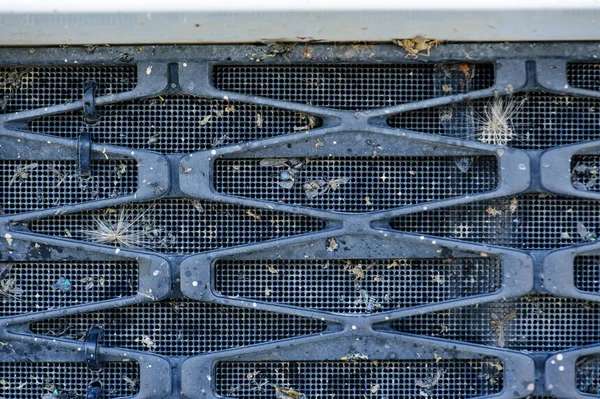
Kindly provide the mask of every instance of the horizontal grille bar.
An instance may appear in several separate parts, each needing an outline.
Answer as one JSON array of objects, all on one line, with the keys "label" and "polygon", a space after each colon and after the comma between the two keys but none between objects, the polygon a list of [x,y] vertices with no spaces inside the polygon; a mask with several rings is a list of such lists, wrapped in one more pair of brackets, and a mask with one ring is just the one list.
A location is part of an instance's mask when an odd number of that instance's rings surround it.
[{"label": "horizontal grille bar", "polygon": [[503,389],[503,364],[495,358],[487,359],[426,361],[422,360],[384,361],[278,362],[225,362],[217,363],[215,372],[216,378],[215,385],[217,394],[225,397],[254,399],[263,398],[326,398],[333,397],[362,399],[366,397],[412,398],[423,396],[430,398],[471,398],[495,394]]},{"label": "horizontal grille bar", "polygon": [[157,201],[83,212],[32,221],[29,226],[32,232],[102,244],[144,249],[168,253],[193,253],[281,238],[320,230],[326,226],[324,221],[305,216],[263,209],[257,210],[229,204],[214,203],[185,199],[166,199]]},{"label": "horizontal grille bar", "polygon": [[218,65],[213,68],[213,82],[216,88],[255,96],[260,96],[323,107],[351,110],[385,107],[458,93],[488,88],[492,86],[494,81],[494,68],[492,64],[464,64],[380,64],[376,65],[358,64],[339,64],[251,65]]},{"label": "horizontal grille bar", "polygon": [[94,95],[102,96],[130,91],[134,89],[137,83],[137,70],[135,66],[128,66],[88,67],[34,67],[0,68],[0,113],[21,111],[72,102],[83,99],[84,84],[89,81],[95,81],[98,85]]},{"label": "horizontal grille bar", "polygon": [[47,320],[30,324],[32,333],[78,340],[83,340],[90,329],[97,326],[105,329],[104,345],[142,351],[146,350],[165,355],[176,356],[192,356],[200,353],[209,352],[273,341],[322,332],[327,327],[323,321],[256,310],[224,306],[187,300],[168,300],[159,302],[125,307],[105,311],[79,314],[67,317]]},{"label": "horizontal grille bar", "polygon": [[475,306],[455,308],[439,312],[413,316],[395,321],[392,326],[397,331],[440,338],[523,351],[552,351],[592,344],[600,342],[600,325],[594,321],[600,309],[600,304],[592,302],[541,295],[529,295],[521,298],[481,304]]},{"label": "horizontal grille bar", "polygon": [[0,262],[0,316],[10,316],[66,307],[93,303],[105,300],[134,296],[138,289],[138,266],[136,262],[89,261],[82,262],[70,261],[68,262]]},{"label": "horizontal grille bar", "polygon": [[73,161],[36,161],[6,160],[0,161],[0,210],[4,213],[16,213],[116,197],[134,193],[137,189],[137,165],[136,160],[101,160],[92,162],[91,173],[90,177],[84,177],[79,173],[77,163]]},{"label": "horizontal grille bar", "polygon": [[362,313],[379,312],[434,303],[498,291],[502,284],[502,268],[499,258],[474,258],[470,259],[407,259],[321,260],[219,260],[215,265],[216,290],[222,295],[248,298],[267,302],[342,313]]},{"label": "horizontal grille bar", "polygon": [[100,120],[92,125],[84,124],[81,111],[46,116],[30,121],[28,126],[31,131],[54,135],[67,138],[76,138],[80,131],[90,132],[93,142],[168,153],[185,153],[298,132],[320,127],[323,123],[320,119],[303,113],[279,109],[266,106],[221,100],[179,95],[177,96],[163,96],[120,103],[99,107]]},{"label": "horizontal grille bar", "polygon": [[375,159],[362,157],[285,159],[220,159],[215,162],[214,184],[217,190],[226,194],[343,212],[366,212],[412,205],[494,190],[498,185],[497,160],[493,155],[472,157],[384,157]]}]

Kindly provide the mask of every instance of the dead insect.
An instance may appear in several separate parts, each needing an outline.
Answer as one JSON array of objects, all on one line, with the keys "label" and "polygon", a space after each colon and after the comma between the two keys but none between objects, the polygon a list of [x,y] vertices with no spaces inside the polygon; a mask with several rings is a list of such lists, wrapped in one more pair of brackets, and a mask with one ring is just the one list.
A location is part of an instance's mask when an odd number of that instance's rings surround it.
[{"label": "dead insect", "polygon": [[497,343],[499,347],[505,347],[505,330],[510,322],[516,317],[517,311],[513,308],[508,314],[501,318],[495,313],[491,313],[491,319],[490,326],[493,331],[497,334],[498,338]]},{"label": "dead insect", "polygon": [[435,46],[436,48],[440,41],[436,39],[427,39],[421,36],[416,36],[415,38],[409,39],[396,39],[391,42],[403,48],[407,53],[405,57],[413,56],[414,58],[418,58],[418,56],[430,56],[431,48]]},{"label": "dead insect", "polygon": [[305,124],[300,126],[296,126],[292,129],[295,131],[300,131],[313,129],[316,125],[316,121],[315,118],[310,115],[304,113],[300,113],[299,117],[300,121],[304,123]]},{"label": "dead insect", "polygon": [[2,296],[18,300],[20,295],[24,294],[25,291],[21,288],[16,286],[16,278],[5,278],[0,280],[0,296]]},{"label": "dead insect", "polygon": [[20,181],[29,179],[30,171],[35,169],[38,167],[38,163],[30,163],[32,164],[17,167],[12,177],[9,182],[9,186],[10,186],[17,182],[17,180],[21,180]]},{"label": "dead insect", "polygon": [[131,378],[125,375],[124,374],[123,379],[126,382],[127,386],[130,391],[137,391],[138,386],[139,382],[139,378],[137,376],[135,379],[131,379]]},{"label": "dead insect", "polygon": [[151,351],[156,350],[157,346],[153,340],[147,335],[143,335],[141,338],[137,338],[133,341],[140,343],[147,349]]},{"label": "dead insect", "polygon": [[457,167],[461,172],[466,173],[471,167],[473,163],[474,159],[473,157],[458,157],[453,159]]},{"label": "dead insect", "polygon": [[442,368],[434,369],[434,372],[422,379],[416,379],[415,382],[416,385],[426,391],[430,390],[437,385],[442,378],[446,372],[446,370]]},{"label": "dead insect", "polygon": [[307,197],[312,198],[325,194],[331,190],[336,191],[340,185],[348,183],[351,180],[348,178],[335,178],[333,179],[316,179],[303,184],[303,188]]},{"label": "dead insect", "polygon": [[260,166],[266,167],[283,168],[285,169],[277,174],[278,178],[277,184],[282,187],[288,189],[292,188],[299,176],[301,170],[308,164],[308,159],[286,158],[266,158],[259,161]]},{"label": "dead insect", "polygon": [[586,226],[582,223],[578,221],[577,224],[577,231],[579,235],[584,242],[591,242],[596,241],[596,237],[597,238],[595,233],[588,230]]},{"label": "dead insect", "polygon": [[274,396],[278,399],[306,399],[306,395],[291,388],[286,388],[275,385],[272,386],[275,390],[276,396]]}]

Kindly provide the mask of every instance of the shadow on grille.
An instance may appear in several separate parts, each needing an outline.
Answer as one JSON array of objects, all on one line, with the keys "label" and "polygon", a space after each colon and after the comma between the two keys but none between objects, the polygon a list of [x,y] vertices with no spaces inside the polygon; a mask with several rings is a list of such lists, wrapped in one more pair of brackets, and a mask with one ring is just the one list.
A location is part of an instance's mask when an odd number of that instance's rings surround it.
[{"label": "shadow on grille", "polygon": [[138,288],[138,266],[136,262],[87,261],[85,262],[72,261],[68,262],[0,262],[0,316],[10,316],[91,303],[112,299],[136,295]]},{"label": "shadow on grille", "polygon": [[0,364],[0,379],[3,383],[1,394],[3,398],[18,399],[48,398],[47,394],[58,393],[51,398],[82,398],[86,396],[87,387],[94,382],[100,382],[103,388],[103,398],[109,398],[132,397],[139,392],[139,366],[137,362],[110,362],[101,364],[103,368],[96,372],[89,370],[85,363],[41,363],[9,362]]},{"label": "shadow on grille", "polygon": [[165,153],[184,153],[270,137],[317,128],[322,125],[321,119],[306,114],[259,105],[189,96],[163,96],[155,98],[138,100],[98,107],[102,119],[90,126],[84,123],[81,111],[46,116],[29,122],[29,130],[74,139],[82,131],[90,132],[93,142],[149,150]]},{"label": "shadow on grille", "polygon": [[110,67],[34,67],[0,68],[0,113],[21,111],[82,100],[84,84],[88,81],[95,81],[98,85],[96,96],[103,96],[133,90],[137,83],[137,70],[135,66],[112,66]]},{"label": "shadow on grille", "polygon": [[248,298],[268,302],[342,313],[365,313],[386,311],[439,302],[498,291],[502,284],[502,268],[499,259],[490,258],[447,259],[328,260],[319,261],[311,260],[219,260],[215,265],[216,290],[222,295]]},{"label": "shadow on grille", "polygon": [[585,356],[577,360],[575,374],[577,389],[581,392],[591,394],[596,396],[600,395],[600,357],[596,356]]},{"label": "shadow on grille", "polygon": [[494,64],[409,64],[397,65],[333,64],[307,65],[297,64],[295,65],[218,65],[213,68],[213,83],[217,89],[305,104],[316,106],[349,110],[385,107],[491,87],[494,82]]},{"label": "shadow on grille", "polygon": [[[519,94],[497,100],[491,98],[411,111],[393,116],[387,120],[392,128],[400,128],[424,133],[441,135],[524,149],[545,149],[557,146],[600,139],[600,130],[596,128],[600,123],[600,100],[595,99],[571,97],[539,92]],[[509,116],[499,117],[486,117],[486,112],[491,113],[493,110],[505,113]],[[490,134],[493,125],[496,133]],[[508,112],[508,106],[514,108]],[[502,101],[502,107],[497,101]]]},{"label": "shadow on grille", "polygon": [[104,345],[143,351],[149,351],[170,356],[192,356],[200,353],[216,351],[323,332],[327,326],[323,321],[288,315],[186,300],[167,300],[165,301],[131,306],[33,323],[30,327],[33,333],[79,340],[84,340],[87,332],[93,327],[100,326],[105,328]]},{"label": "shadow on grille", "polygon": [[187,199],[166,199],[153,202],[141,203],[64,215],[32,221],[29,226],[32,232],[102,244],[149,250],[167,253],[193,253],[281,238],[321,230],[326,226],[324,221],[301,215],[262,209],[252,209],[229,204],[213,203]]},{"label": "shadow on grille", "polygon": [[497,159],[493,156],[472,157],[414,157],[398,158],[384,157],[375,159],[366,157],[284,159],[221,159],[216,161],[214,182],[216,190],[226,194],[343,212],[367,212],[411,205],[493,190],[497,187]]},{"label": "shadow on grille", "polygon": [[[215,380],[216,394],[236,398],[300,398],[302,394],[307,398],[333,397],[362,399],[368,397],[410,398],[423,396],[430,398],[470,398],[495,394],[503,389],[503,364],[495,358],[485,359],[427,361],[421,360],[352,362],[334,361],[312,362],[308,361],[288,362],[219,362],[215,368]],[[287,397],[280,392],[290,390]]]},{"label": "shadow on grille", "polygon": [[508,247],[527,249],[550,249],[592,242],[596,240],[597,219],[600,214],[600,204],[594,201],[556,197],[545,194],[529,194],[519,196],[429,211],[405,216],[392,220],[391,228],[402,231]]},{"label": "shadow on grille", "polygon": [[36,210],[83,202],[110,198],[134,193],[137,189],[137,163],[133,160],[107,160],[92,161],[91,176],[86,178],[79,175],[76,161],[36,161],[6,160],[0,161],[0,212],[5,213],[16,213]]},{"label": "shadow on grille", "polygon": [[600,293],[600,255],[583,255],[579,256],[576,256],[574,260],[574,281],[576,288],[583,292]]},{"label": "shadow on grille", "polygon": [[600,64],[588,63],[567,63],[567,80],[570,86],[578,88],[597,91],[600,90]]},{"label": "shadow on grille", "polygon": [[525,351],[553,351],[580,346],[594,344],[600,341],[600,325],[593,321],[600,310],[600,303],[541,295],[529,295],[516,299],[480,304],[475,306],[456,308],[434,313],[413,316],[393,321],[392,327],[401,332],[420,335],[427,335],[452,340]]},{"label": "shadow on grille", "polygon": [[586,191],[600,191],[599,173],[600,163],[600,156],[596,155],[588,155],[584,156],[573,156],[571,159],[571,179],[573,187],[579,190]]}]

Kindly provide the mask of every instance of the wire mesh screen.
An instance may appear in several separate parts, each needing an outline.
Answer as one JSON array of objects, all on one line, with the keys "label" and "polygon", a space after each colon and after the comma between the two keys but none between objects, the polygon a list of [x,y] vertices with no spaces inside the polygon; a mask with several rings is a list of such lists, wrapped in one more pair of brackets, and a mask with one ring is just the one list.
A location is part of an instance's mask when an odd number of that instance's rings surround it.
[{"label": "wire mesh screen", "polygon": [[594,242],[596,238],[597,221],[600,216],[600,206],[598,202],[573,198],[556,197],[545,194],[528,194],[514,197],[464,205],[403,216],[391,221],[391,227],[398,230],[460,240],[484,243],[494,245],[526,249],[550,249]]},{"label": "wire mesh screen", "polygon": [[230,204],[214,203],[188,199],[166,199],[153,202],[133,204],[112,208],[94,210],[31,221],[29,227],[33,232],[101,244],[148,250],[167,253],[193,253],[281,238],[320,230],[326,226],[324,221],[297,214],[291,214],[265,209],[252,209]]},{"label": "wire mesh screen", "polygon": [[165,153],[185,153],[227,145],[313,129],[322,126],[321,120],[308,114],[259,105],[179,95],[177,96],[164,96],[108,105],[99,107],[100,119],[97,123],[90,125],[84,124],[82,115],[80,111],[46,116],[30,121],[28,126],[31,131],[71,138],[76,138],[80,131],[90,132],[93,142],[149,150]]},{"label": "wire mesh screen", "polygon": [[116,197],[134,193],[137,189],[137,164],[135,160],[125,159],[121,160],[100,160],[92,162],[91,173],[90,177],[82,177],[78,170],[77,161],[38,161],[4,160],[0,161],[0,207],[1,213],[18,213],[84,202]]},{"label": "wire mesh screen", "polygon": [[113,362],[103,363],[101,369],[97,372],[89,370],[85,363],[49,363],[3,362],[0,366],[1,395],[8,399],[85,398],[87,387],[92,383],[101,384],[103,393],[102,398],[111,398],[134,397],[139,391],[139,366],[137,362]]},{"label": "wire mesh screen", "polygon": [[570,85],[577,88],[597,91],[600,90],[600,64],[596,63],[567,63],[566,73],[567,71],[567,80]]},{"label": "wire mesh screen", "polygon": [[158,353],[171,356],[192,356],[200,353],[209,352],[273,341],[322,332],[326,327],[325,322],[307,318],[242,308],[223,306],[184,299],[180,300],[174,299],[159,302],[130,306],[98,312],[80,314],[72,316],[33,323],[30,327],[33,333],[76,340],[83,340],[90,329],[95,326],[104,327],[104,345]]},{"label": "wire mesh screen", "polygon": [[490,257],[466,259],[375,259],[353,260],[218,260],[215,265],[215,288],[221,295],[247,298],[268,302],[342,313],[364,313],[379,312],[434,303],[498,291],[502,285],[502,269],[500,260]]},{"label": "wire mesh screen", "polygon": [[289,159],[285,158],[265,159],[220,159],[215,162],[214,184],[217,190],[226,194],[343,212],[366,212],[418,204],[471,194],[494,190],[498,183],[497,160],[493,155],[472,157],[390,157],[370,158],[366,157]]},{"label": "wire mesh screen", "polygon": [[390,64],[368,65],[364,64],[276,65],[218,65],[213,68],[213,83],[217,89],[322,107],[350,110],[384,107],[491,87],[494,81],[494,64],[464,64]]},{"label": "wire mesh screen", "polygon": [[82,262],[71,261],[69,262],[0,262],[0,317],[17,315],[92,303],[106,300],[126,297],[136,295],[138,288],[138,267],[137,262],[91,261]]},{"label": "wire mesh screen", "polygon": [[484,99],[410,111],[390,117],[387,122],[392,128],[406,129],[419,132],[454,137],[467,140],[478,140],[485,143],[524,149],[543,149],[580,142],[600,139],[600,103],[598,99],[572,97],[540,92],[533,92],[496,98]]},{"label": "wire mesh screen", "polygon": [[600,167],[600,156],[596,155],[588,155],[582,156],[576,155],[571,158],[571,179],[573,187],[579,190],[586,191],[600,191],[600,185],[598,172]]},{"label": "wire mesh screen", "polygon": [[481,304],[474,306],[456,308],[434,313],[412,316],[394,321],[391,326],[398,331],[412,334],[425,335],[446,339],[526,351],[552,351],[592,344],[600,341],[600,326],[596,316],[600,310],[600,304],[592,302],[541,295],[530,295],[515,299]]},{"label": "wire mesh screen", "polygon": [[575,372],[576,385],[578,390],[583,393],[591,394],[596,396],[600,395],[600,357],[594,356],[585,356],[577,360]]},{"label": "wire mesh screen", "polygon": [[386,361],[356,361],[350,362],[336,361],[254,362],[218,362],[215,369],[215,384],[217,394],[225,397],[254,399],[263,398],[338,398],[362,399],[368,397],[399,398],[414,398],[423,396],[430,398],[471,398],[495,394],[503,389],[503,364],[496,358],[483,359],[427,361],[423,360]]},{"label": "wire mesh screen", "polygon": [[585,292],[600,293],[600,255],[581,255],[574,258],[574,282],[577,289]]},{"label": "wire mesh screen", "polygon": [[98,85],[95,93],[98,97],[133,90],[137,83],[137,70],[135,66],[112,66],[102,67],[98,66],[74,67],[43,67],[28,67],[0,68],[0,113],[21,111],[82,100],[84,85],[87,81],[95,81]]}]

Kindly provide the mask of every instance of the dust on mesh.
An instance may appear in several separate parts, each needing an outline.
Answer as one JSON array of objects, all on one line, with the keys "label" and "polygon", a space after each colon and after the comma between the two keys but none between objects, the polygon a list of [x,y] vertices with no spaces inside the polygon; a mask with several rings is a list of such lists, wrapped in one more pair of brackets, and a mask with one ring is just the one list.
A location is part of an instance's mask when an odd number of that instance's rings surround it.
[{"label": "dust on mesh", "polygon": [[246,298],[267,302],[342,313],[359,314],[381,312],[468,297],[498,291],[502,285],[502,267],[499,258],[443,259],[381,259],[312,261],[308,260],[219,260],[215,265],[215,288],[221,295]]},{"label": "dust on mesh", "polygon": [[582,89],[592,90],[596,91],[600,90],[600,64],[596,63],[567,63],[566,73],[567,71],[567,80],[570,86]]},{"label": "dust on mesh", "polygon": [[69,262],[0,262],[0,317],[18,315],[93,303],[107,300],[134,296],[138,289],[138,267],[136,262],[94,261],[71,261]]},{"label": "dust on mesh", "polygon": [[135,66],[110,66],[102,67],[98,66],[62,67],[28,67],[0,68],[0,113],[14,112],[67,103],[83,99],[84,84],[89,81],[95,81],[98,85],[95,92],[95,96],[104,96],[133,90],[137,83],[137,70]]},{"label": "dust on mesh", "polygon": [[503,388],[503,363],[497,358],[442,360],[437,361],[417,360],[387,361],[383,360],[266,362],[218,362],[215,367],[215,386],[217,394],[225,397],[254,399],[265,398],[317,398],[334,397],[360,399],[368,397],[411,398],[421,397],[434,398],[471,398],[490,395],[500,392]]},{"label": "dust on mesh", "polygon": [[217,89],[322,107],[351,110],[385,107],[488,88],[494,84],[494,64],[463,63],[459,64],[343,64],[241,65],[218,65],[213,68],[213,83]]},{"label": "dust on mesh", "polygon": [[0,161],[0,213],[11,214],[61,206],[122,196],[134,193],[137,189],[137,179],[138,173],[136,160],[124,159],[122,160],[102,160],[92,161],[90,177],[84,177],[79,173],[76,161],[40,161],[6,160]]},{"label": "dust on mesh", "polygon": [[600,304],[593,302],[535,294],[508,300],[479,304],[475,306],[454,308],[438,312],[406,317],[393,322],[391,327],[400,332],[414,334],[522,351],[543,352],[559,350],[593,344],[600,341],[600,325],[588,322],[594,319],[600,310]]},{"label": "dust on mesh", "polygon": [[87,389],[90,384],[99,382],[102,386],[103,398],[113,398],[132,397],[140,391],[140,372],[138,362],[110,362],[102,363],[102,368],[98,371],[93,371],[88,368],[85,363],[49,362],[36,363],[30,362],[6,362],[0,363],[0,382],[2,382],[2,397],[13,399],[52,398],[82,398],[86,396]]},{"label": "dust on mesh", "polygon": [[596,293],[600,293],[600,255],[580,255],[575,257],[574,262],[574,283],[576,288],[584,292]]},{"label": "dust on mesh", "polygon": [[597,221],[600,216],[600,206],[596,201],[557,197],[546,194],[527,194],[517,196],[446,208],[403,216],[392,220],[390,226],[397,230],[446,238],[523,249],[551,249],[596,242],[597,233]]},{"label": "dust on mesh", "polygon": [[80,111],[45,116],[28,122],[28,130],[73,139],[81,132],[89,132],[93,142],[168,153],[185,153],[309,130],[320,127],[323,120],[312,115],[260,105],[215,99],[201,98],[190,96],[177,95],[142,99],[98,107],[100,118],[95,124],[86,124]]},{"label": "dust on mesh", "polygon": [[215,161],[214,185],[217,190],[226,194],[342,212],[368,212],[412,205],[494,190],[498,183],[498,168],[496,156],[476,156],[472,157],[381,157],[376,159],[365,157],[326,158],[224,159]]},{"label": "dust on mesh", "polygon": [[326,327],[325,321],[289,315],[228,306],[224,306],[185,299],[174,299],[123,307],[104,311],[88,313],[36,322],[30,325],[31,332],[38,334],[75,340],[83,340],[90,329],[97,326],[104,329],[104,345],[142,351],[146,351],[171,356],[191,356],[202,353],[246,346],[317,333],[324,331]]},{"label": "dust on mesh", "polygon": [[298,214],[293,214],[265,209],[253,209],[231,204],[208,202],[190,199],[165,199],[153,202],[132,204],[65,215],[31,221],[28,226],[32,232],[100,244],[119,246],[125,248],[142,249],[166,253],[176,253],[181,254],[208,251],[216,249],[254,243],[322,230],[327,223],[321,220]]},{"label": "dust on mesh", "polygon": [[[476,140],[491,144],[526,149],[546,149],[558,146],[599,139],[600,131],[596,128],[600,123],[600,100],[596,99],[565,96],[541,92],[531,92],[502,97],[503,106],[496,97],[410,111],[390,117],[387,122],[391,127],[425,133],[453,137],[468,140]],[[489,131],[492,126],[496,130],[497,138],[491,138]],[[509,105],[513,108],[507,111]]]},{"label": "dust on mesh", "polygon": [[578,359],[576,363],[575,376],[577,390],[584,393],[591,394],[596,396],[600,395],[600,357],[596,356],[585,356]]}]

